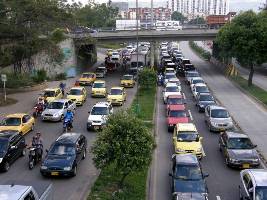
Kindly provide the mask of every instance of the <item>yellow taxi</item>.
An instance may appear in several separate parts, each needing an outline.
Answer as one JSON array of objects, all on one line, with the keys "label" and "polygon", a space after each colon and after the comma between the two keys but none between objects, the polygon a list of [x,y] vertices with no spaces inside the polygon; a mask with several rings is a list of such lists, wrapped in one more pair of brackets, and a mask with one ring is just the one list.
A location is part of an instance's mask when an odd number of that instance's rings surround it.
[{"label": "yellow taxi", "polygon": [[0,127],[0,131],[12,130],[17,131],[21,134],[23,135],[34,129],[35,121],[33,117],[25,113],[17,113],[15,114],[11,114],[6,116],[1,123]]},{"label": "yellow taxi", "polygon": [[87,73],[83,73],[79,79],[79,85],[82,85],[80,86],[85,85],[85,86],[88,85],[92,85],[96,79],[96,74],[91,72],[85,72]]},{"label": "yellow taxi", "polygon": [[132,75],[126,74],[128,75],[124,75],[121,79],[121,86],[124,87],[134,87],[135,83],[134,76]]},{"label": "yellow taxi", "polygon": [[83,87],[72,87],[68,93],[67,94],[67,99],[69,99],[75,102],[77,106],[78,105],[83,105],[83,104],[86,100],[87,94],[86,89]]},{"label": "yellow taxi", "polygon": [[201,142],[203,138],[199,136],[199,134],[194,124],[192,123],[177,123],[174,129],[173,136],[173,141],[175,153],[180,154],[190,153],[194,154],[199,158],[201,159],[205,154]]},{"label": "yellow taxi", "polygon": [[42,95],[44,99],[45,98],[48,101],[46,102],[51,102],[55,100],[61,99],[63,98],[63,94],[60,88],[48,88],[44,90]]},{"label": "yellow taxi", "polygon": [[91,95],[93,97],[105,97],[107,96],[107,92],[106,85],[105,81],[101,80],[96,80],[92,86]]},{"label": "yellow taxi", "polygon": [[121,107],[126,100],[126,92],[124,88],[122,87],[112,87],[109,94],[108,93],[107,101],[113,105],[121,105]]},{"label": "yellow taxi", "polygon": [[106,52],[107,56],[111,56],[113,51],[113,49],[107,49]]}]

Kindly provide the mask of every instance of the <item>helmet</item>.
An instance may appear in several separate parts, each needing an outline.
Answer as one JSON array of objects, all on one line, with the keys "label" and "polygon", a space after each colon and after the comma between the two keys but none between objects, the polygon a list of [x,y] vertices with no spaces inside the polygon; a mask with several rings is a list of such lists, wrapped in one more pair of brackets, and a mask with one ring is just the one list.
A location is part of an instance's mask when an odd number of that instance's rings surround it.
[{"label": "helmet", "polygon": [[69,108],[67,108],[67,111],[70,112],[72,110]]}]

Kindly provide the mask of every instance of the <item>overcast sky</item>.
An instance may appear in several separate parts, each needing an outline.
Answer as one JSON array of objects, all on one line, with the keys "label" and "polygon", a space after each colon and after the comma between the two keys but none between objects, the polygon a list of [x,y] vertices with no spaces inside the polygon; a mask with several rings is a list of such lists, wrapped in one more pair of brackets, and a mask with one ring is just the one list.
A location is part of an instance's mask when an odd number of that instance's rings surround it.
[{"label": "overcast sky", "polygon": [[[263,3],[267,1],[265,0],[229,0],[230,2],[230,11],[236,11],[253,9],[253,10],[257,11],[259,7],[262,7]],[[166,6],[166,1],[168,0],[154,0],[154,1],[155,6]],[[111,0],[114,2],[119,2],[123,1],[125,2],[129,2],[130,7],[136,6],[135,5],[135,0]],[[139,5],[142,6],[150,6],[150,0],[139,0]],[[95,0],[95,2],[100,3],[105,3],[109,1],[107,0]],[[73,0],[77,2],[79,1],[85,4],[86,2],[87,4],[88,0]]]}]

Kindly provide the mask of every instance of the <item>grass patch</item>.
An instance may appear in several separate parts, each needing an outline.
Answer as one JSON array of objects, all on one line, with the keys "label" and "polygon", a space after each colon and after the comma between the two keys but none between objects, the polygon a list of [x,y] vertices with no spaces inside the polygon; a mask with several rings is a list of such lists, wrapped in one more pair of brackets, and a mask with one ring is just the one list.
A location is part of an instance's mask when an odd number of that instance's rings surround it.
[{"label": "grass patch", "polygon": [[211,56],[211,53],[205,50],[201,47],[196,44],[195,42],[191,41],[190,40],[189,45],[193,50],[194,51],[204,59],[206,60],[210,60]]},{"label": "grass patch", "polygon": [[0,99],[0,107],[2,107],[10,105],[17,103],[17,100],[16,99],[8,98],[8,96],[5,102],[4,100],[4,96],[1,96]]},{"label": "grass patch", "polygon": [[241,76],[237,76],[235,77],[231,77],[231,79],[235,82],[242,88],[248,92],[249,94],[253,96],[266,105],[267,105],[267,91],[253,84],[253,85],[249,87],[248,85],[248,81],[242,77]]},{"label": "grass patch", "polygon": [[[145,170],[141,172],[137,173],[131,173],[125,180],[125,185],[122,190],[118,191],[118,187],[117,184],[121,177],[120,172],[112,166],[110,166],[102,170],[93,187],[92,188],[87,200],[146,200],[146,183],[148,172],[149,166],[146,166]],[[131,106],[131,109],[136,109],[137,101],[139,105],[138,119],[139,118],[145,121],[148,128],[152,130],[153,126],[153,117],[155,101],[156,89],[156,84],[155,87],[149,88],[148,89],[142,88],[138,88],[138,99],[137,94]]]},{"label": "grass patch", "polygon": [[98,44],[98,47],[109,49],[117,49],[122,48],[126,46],[124,43],[102,43]]}]

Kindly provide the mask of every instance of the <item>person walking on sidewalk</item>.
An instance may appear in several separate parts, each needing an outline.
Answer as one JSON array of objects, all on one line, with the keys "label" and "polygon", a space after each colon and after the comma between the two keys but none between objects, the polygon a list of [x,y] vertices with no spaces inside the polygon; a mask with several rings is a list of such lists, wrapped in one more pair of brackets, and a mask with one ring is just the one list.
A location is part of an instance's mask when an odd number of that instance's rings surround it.
[{"label": "person walking on sidewalk", "polygon": [[64,92],[66,84],[62,82],[60,82],[59,86],[62,92],[62,93],[64,97],[65,92]]}]

